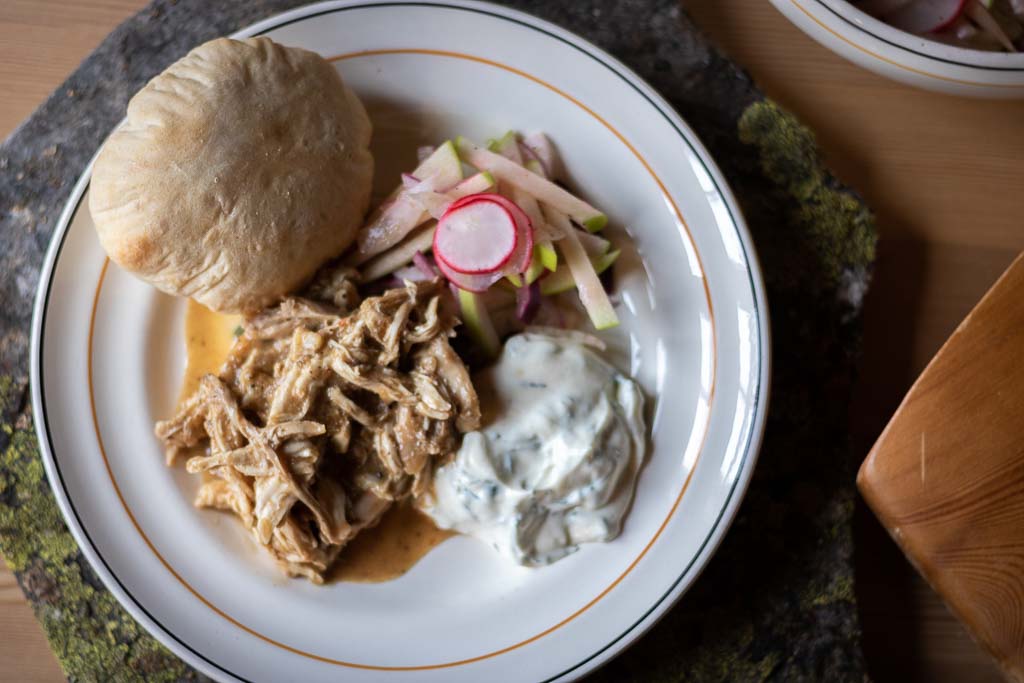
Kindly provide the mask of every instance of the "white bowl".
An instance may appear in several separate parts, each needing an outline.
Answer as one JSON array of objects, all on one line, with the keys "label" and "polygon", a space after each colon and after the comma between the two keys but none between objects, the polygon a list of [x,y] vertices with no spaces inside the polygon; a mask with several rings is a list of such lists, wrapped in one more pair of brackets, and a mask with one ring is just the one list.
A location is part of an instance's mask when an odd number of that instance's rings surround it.
[{"label": "white bowl", "polygon": [[1013,54],[968,49],[951,46],[897,29],[865,13],[846,0],[771,0],[772,4],[797,26],[818,42],[851,61],[878,74],[918,87],[939,92],[970,97],[1012,99],[1024,98],[1024,53]]}]

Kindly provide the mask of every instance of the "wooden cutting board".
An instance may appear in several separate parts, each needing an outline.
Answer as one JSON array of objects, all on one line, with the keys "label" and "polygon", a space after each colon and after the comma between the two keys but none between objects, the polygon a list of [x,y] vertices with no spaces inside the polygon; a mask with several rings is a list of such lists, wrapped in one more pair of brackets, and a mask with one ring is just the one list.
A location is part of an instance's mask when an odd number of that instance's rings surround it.
[{"label": "wooden cutting board", "polygon": [[993,654],[1011,679],[1024,682],[1024,257],[1022,253],[968,316],[923,372],[859,469],[858,486],[867,502],[901,548],[983,647]]}]

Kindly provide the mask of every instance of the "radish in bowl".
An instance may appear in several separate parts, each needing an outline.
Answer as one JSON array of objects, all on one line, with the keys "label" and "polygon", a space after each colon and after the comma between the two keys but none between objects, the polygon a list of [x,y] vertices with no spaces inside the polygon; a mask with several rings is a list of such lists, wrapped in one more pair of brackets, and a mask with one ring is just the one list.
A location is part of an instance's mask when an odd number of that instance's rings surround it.
[{"label": "radish in bowl", "polygon": [[900,30],[966,48],[999,51],[1016,52],[1024,46],[1024,3],[1013,0],[856,0],[853,4],[863,11]]}]

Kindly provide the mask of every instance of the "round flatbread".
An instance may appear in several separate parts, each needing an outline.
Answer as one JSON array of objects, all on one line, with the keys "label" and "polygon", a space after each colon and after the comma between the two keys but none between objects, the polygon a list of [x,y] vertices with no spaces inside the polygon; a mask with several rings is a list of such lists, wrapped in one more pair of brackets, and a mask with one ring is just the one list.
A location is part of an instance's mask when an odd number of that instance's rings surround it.
[{"label": "round flatbread", "polygon": [[305,283],[325,260],[339,254],[352,242],[368,207],[374,165],[369,148],[371,125],[363,105],[329,62],[313,52],[281,46],[264,37],[239,41],[221,38],[199,46],[152,80],[129,102],[126,119],[104,144],[93,167],[89,206],[101,243],[113,261],[167,293],[191,297],[215,311],[255,311]]}]

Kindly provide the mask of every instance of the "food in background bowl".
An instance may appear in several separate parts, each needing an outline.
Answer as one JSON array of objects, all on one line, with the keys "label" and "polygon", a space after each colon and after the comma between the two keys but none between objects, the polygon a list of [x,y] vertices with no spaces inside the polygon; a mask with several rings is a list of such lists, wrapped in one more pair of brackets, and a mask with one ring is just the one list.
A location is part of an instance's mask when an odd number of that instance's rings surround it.
[{"label": "food in background bowl", "polygon": [[970,49],[1016,52],[1024,47],[1024,0],[853,0],[853,4],[862,10],[899,29],[953,45]]}]

